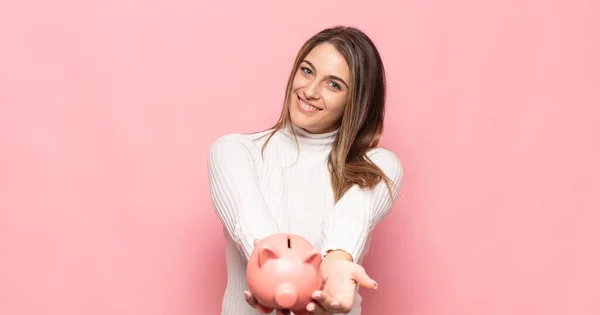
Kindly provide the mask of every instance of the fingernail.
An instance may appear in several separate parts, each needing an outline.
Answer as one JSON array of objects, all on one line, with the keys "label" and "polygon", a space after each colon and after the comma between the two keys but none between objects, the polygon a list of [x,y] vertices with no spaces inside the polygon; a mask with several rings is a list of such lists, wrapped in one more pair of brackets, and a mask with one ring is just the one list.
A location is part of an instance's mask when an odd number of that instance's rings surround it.
[{"label": "fingernail", "polygon": [[378,283],[374,280],[373,279],[374,288],[377,289],[378,287]]},{"label": "fingernail", "polygon": [[309,303],[306,308],[307,311],[312,312],[315,310],[315,304],[313,303]]},{"label": "fingernail", "polygon": [[320,299],[322,298],[322,294],[319,292],[317,292],[313,294],[313,298],[316,299]]},{"label": "fingernail", "polygon": [[250,292],[246,291],[244,291],[244,295],[246,300],[248,300],[252,297],[251,296]]},{"label": "fingernail", "polygon": [[333,301],[331,304],[332,307],[337,309],[337,307],[338,309],[340,305],[338,301]]}]

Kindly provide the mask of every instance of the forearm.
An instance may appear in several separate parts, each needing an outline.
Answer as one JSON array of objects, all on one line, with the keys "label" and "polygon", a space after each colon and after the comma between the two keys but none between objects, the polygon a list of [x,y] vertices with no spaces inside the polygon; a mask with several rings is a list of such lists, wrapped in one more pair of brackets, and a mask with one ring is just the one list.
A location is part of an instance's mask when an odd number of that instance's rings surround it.
[{"label": "forearm", "polygon": [[278,228],[273,218],[267,208],[257,182],[252,159],[256,155],[253,151],[252,143],[237,135],[229,135],[219,138],[211,147],[208,160],[209,172],[209,182],[211,197],[216,214],[224,225],[242,254],[248,259],[254,247],[254,240],[259,239],[278,232]]},{"label": "forearm", "polygon": [[381,149],[374,152],[370,157],[384,172],[392,180],[391,195],[386,182],[382,180],[372,189],[362,189],[356,185],[352,186],[336,204],[332,210],[323,221],[322,231],[323,239],[322,248],[323,253],[340,250],[349,254],[353,261],[359,261],[363,255],[371,232],[388,214],[393,206],[396,197],[398,193],[403,174],[403,169],[397,157],[389,151]]}]

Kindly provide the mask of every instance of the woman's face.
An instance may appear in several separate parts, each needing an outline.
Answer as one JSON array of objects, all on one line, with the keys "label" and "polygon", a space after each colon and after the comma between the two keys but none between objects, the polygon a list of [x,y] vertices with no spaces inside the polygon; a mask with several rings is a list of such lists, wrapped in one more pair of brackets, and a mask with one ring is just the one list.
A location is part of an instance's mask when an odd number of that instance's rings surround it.
[{"label": "woman's face", "polygon": [[346,61],[333,45],[324,43],[313,48],[301,63],[294,76],[289,110],[292,122],[297,126],[311,133],[324,133],[334,131],[338,126],[347,102],[350,79],[350,70]]}]

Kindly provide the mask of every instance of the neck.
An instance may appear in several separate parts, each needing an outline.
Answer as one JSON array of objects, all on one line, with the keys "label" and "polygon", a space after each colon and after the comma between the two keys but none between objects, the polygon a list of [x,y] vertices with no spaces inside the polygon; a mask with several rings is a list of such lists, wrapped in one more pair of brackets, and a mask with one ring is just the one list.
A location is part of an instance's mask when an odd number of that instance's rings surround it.
[{"label": "neck", "polygon": [[324,133],[311,133],[300,127],[290,122],[288,125],[282,128],[282,132],[294,142],[292,131],[295,133],[296,137],[301,148],[314,148],[329,149],[337,136],[339,129],[330,132]]}]

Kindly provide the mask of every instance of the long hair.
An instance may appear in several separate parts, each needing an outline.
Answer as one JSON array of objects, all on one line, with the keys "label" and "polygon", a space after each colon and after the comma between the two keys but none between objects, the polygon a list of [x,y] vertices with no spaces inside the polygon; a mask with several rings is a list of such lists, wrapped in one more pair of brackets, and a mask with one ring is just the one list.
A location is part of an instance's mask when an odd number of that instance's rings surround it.
[{"label": "long hair", "polygon": [[[385,105],[386,87],[385,71],[379,52],[368,36],[357,28],[344,26],[329,27],[316,34],[303,44],[297,55],[289,76],[281,115],[263,146],[263,150],[275,132],[291,123],[289,108],[291,99],[293,79],[301,63],[309,52],[316,46],[323,43],[328,43],[333,45],[345,59],[350,69],[350,78],[348,100],[342,117],[337,135],[328,158],[328,168],[331,175],[331,184],[333,189],[335,203],[339,200],[349,188],[356,184],[363,188],[371,189],[381,181],[385,180],[391,193],[392,182],[379,167],[367,157],[367,152],[378,145],[383,129]],[[294,137],[296,136],[291,127]]]}]

